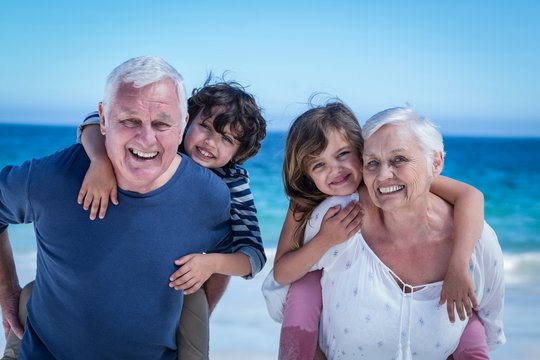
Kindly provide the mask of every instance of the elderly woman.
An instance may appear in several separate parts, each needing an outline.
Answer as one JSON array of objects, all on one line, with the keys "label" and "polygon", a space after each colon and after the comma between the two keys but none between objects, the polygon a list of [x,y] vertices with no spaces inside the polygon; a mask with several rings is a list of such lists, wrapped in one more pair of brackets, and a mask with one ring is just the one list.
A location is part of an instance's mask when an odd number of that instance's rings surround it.
[{"label": "elderly woman", "polygon": [[[455,351],[467,321],[449,322],[445,306],[438,305],[442,283],[451,253],[453,237],[453,213],[451,205],[429,192],[430,184],[441,172],[445,160],[441,134],[430,121],[418,116],[411,108],[392,108],[377,114],[368,120],[362,132],[365,140],[363,157],[365,186],[360,187],[359,196],[365,211],[362,233],[332,248],[321,258],[315,267],[324,269],[321,282],[323,291],[323,312],[321,318],[320,346],[328,359],[445,359]],[[504,290],[502,253],[495,234],[491,227],[486,225],[470,259],[469,270],[479,303],[478,314],[485,328],[488,346],[491,350],[506,342],[502,324]],[[329,208],[337,204],[344,205],[358,196],[355,192],[352,196],[328,198],[316,208],[306,229],[305,238],[310,239],[318,232],[323,216]]]}]

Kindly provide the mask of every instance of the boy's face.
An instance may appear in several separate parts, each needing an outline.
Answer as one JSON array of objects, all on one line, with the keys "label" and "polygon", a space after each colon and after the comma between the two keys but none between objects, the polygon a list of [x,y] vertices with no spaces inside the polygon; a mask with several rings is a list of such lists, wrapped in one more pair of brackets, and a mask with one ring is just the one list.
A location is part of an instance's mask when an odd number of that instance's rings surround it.
[{"label": "boy's face", "polygon": [[213,126],[214,119],[222,112],[213,109],[211,117],[204,118],[201,110],[187,130],[184,142],[184,150],[192,159],[200,165],[209,168],[220,168],[229,163],[240,147],[240,143],[235,138],[228,124],[224,129],[224,134],[218,133]]}]

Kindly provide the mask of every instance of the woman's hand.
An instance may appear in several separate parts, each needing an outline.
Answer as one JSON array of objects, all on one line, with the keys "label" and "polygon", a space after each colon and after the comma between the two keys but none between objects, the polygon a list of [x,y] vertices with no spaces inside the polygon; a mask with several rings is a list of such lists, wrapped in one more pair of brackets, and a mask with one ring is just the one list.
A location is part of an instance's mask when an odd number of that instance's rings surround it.
[{"label": "woman's hand", "polygon": [[175,265],[180,266],[178,270],[171,275],[169,286],[174,288],[176,290],[184,290],[184,294],[188,295],[197,291],[215,271],[213,268],[214,263],[211,254],[190,254],[175,260]]},{"label": "woman's hand", "polygon": [[317,235],[318,241],[324,241],[330,247],[346,241],[361,229],[363,216],[363,212],[358,202],[352,201],[343,209],[338,205],[335,206],[329,209],[324,216],[322,221],[320,230]]},{"label": "woman's hand", "polygon": [[82,204],[84,210],[90,209],[90,219],[95,220],[97,214],[101,220],[105,217],[108,206],[109,199],[114,205],[118,205],[117,187],[116,180],[112,166],[109,161],[92,161],[86,174],[77,199],[78,204]]},{"label": "woman's hand", "polygon": [[472,309],[477,310],[478,306],[477,298],[474,293],[471,280],[467,271],[467,267],[462,265],[460,266],[450,264],[442,286],[440,301],[441,306],[446,302],[448,314],[450,322],[455,323],[455,310],[457,310],[458,316],[462,321],[466,319],[465,314],[470,318],[472,315]]}]

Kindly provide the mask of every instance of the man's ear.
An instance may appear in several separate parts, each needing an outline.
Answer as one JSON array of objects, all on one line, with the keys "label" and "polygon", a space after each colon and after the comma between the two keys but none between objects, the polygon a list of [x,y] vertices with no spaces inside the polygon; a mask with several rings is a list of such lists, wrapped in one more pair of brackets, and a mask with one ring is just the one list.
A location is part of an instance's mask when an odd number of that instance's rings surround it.
[{"label": "man's ear", "polygon": [[432,167],[433,175],[440,175],[442,171],[444,163],[444,153],[441,151],[437,152],[434,152],[433,155]]},{"label": "man's ear", "polygon": [[100,119],[100,130],[102,135],[105,135],[106,133],[106,125],[104,111],[103,103],[99,101],[98,106],[98,111]]}]

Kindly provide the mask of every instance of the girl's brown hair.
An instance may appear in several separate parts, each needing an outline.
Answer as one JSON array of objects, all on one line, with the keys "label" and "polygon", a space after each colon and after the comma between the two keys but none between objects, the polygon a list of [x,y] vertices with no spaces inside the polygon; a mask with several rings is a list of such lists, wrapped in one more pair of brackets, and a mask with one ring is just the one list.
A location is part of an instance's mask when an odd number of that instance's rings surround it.
[{"label": "girl's brown hair", "polygon": [[311,160],[322,152],[328,146],[327,134],[333,130],[338,131],[356,150],[361,158],[363,147],[363,140],[361,134],[361,128],[354,114],[347,106],[340,102],[332,102],[325,105],[310,109],[295,119],[290,128],[286,142],[285,157],[282,171],[282,175],[285,191],[291,203],[291,210],[295,219],[301,224],[294,235],[294,241],[298,247],[302,245],[305,227],[315,207],[329,195],[320,191],[307,173],[308,165]]}]

